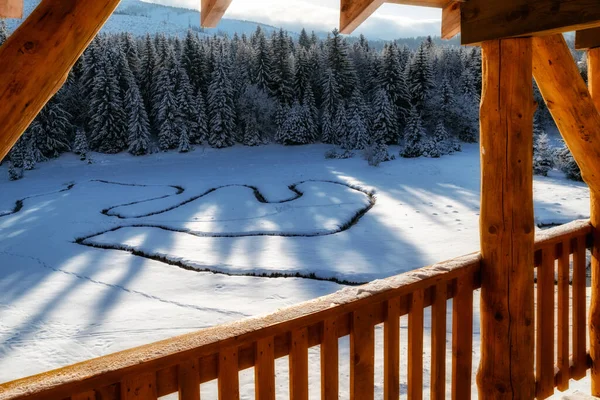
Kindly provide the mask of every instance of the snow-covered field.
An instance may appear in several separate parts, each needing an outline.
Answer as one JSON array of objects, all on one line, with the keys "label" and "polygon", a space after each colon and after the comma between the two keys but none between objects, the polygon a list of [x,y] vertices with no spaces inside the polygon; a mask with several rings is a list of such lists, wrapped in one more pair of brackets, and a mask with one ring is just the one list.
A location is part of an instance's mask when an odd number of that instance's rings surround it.
[{"label": "snow-covered field", "polygon": [[[198,148],[190,154],[164,153],[137,158],[124,154],[112,156],[93,154],[94,163],[88,166],[71,153],[43,165],[18,182],[7,182],[6,166],[0,167],[0,383],[17,378],[228,321],[262,314],[342,289],[340,282],[364,282],[400,273],[478,250],[479,155],[477,145],[466,145],[464,152],[438,159],[398,159],[373,168],[358,156],[349,160],[325,160],[323,155],[329,146],[284,147],[271,145],[257,148],[236,147],[220,150]],[[540,224],[560,223],[589,216],[589,192],[583,184],[567,181],[557,172],[550,177],[534,179],[536,222]],[[252,373],[242,373],[242,397],[253,398]],[[346,340],[341,347],[341,373],[348,375]],[[318,398],[318,368],[311,370],[312,395]],[[202,386],[204,398],[214,398],[215,385]],[[280,395],[288,393],[285,377],[277,376]],[[478,363],[478,337],[474,338],[474,363]],[[379,328],[377,339],[381,344],[383,334]],[[318,352],[312,348],[310,357],[318,357]]]}]

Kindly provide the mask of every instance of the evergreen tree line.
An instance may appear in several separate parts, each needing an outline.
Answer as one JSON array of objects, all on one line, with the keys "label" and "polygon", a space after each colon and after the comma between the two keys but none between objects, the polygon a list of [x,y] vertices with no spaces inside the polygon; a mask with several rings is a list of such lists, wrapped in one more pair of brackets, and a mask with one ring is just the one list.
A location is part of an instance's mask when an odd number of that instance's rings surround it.
[{"label": "evergreen tree line", "polygon": [[[320,142],[338,145],[344,149],[387,154],[386,145],[400,144],[403,157],[436,157],[460,150],[460,142],[476,142],[478,133],[478,107],[481,88],[481,56],[478,48],[436,46],[429,37],[414,51],[392,42],[385,44],[382,50],[373,50],[363,36],[351,45],[336,29],[323,41],[303,30],[297,40],[281,29],[268,35],[259,27],[251,36],[201,37],[191,30],[184,39],[162,35],[135,37],[128,33],[98,36],[75,65],[64,86],[44,108],[11,152],[11,177],[18,179],[24,170],[33,169],[36,163],[72,150],[86,159],[88,151],[107,153],[130,152],[133,156],[174,149],[186,152],[201,144],[221,149],[237,143],[252,146],[275,142],[288,146]],[[542,122],[550,120],[541,108],[538,113]]]}]

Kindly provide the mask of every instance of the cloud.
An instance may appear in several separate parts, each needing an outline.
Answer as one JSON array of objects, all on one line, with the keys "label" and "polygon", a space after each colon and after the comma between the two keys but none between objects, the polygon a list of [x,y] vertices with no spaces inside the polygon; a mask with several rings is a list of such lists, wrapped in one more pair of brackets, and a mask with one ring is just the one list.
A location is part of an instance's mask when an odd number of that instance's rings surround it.
[{"label": "cloud", "polygon": [[[252,1],[244,0],[234,0],[224,17],[229,18],[259,22],[284,28],[291,31],[298,31],[303,27],[308,30],[323,31],[329,31],[339,26],[339,0],[256,0]],[[355,34],[362,34],[373,39],[391,39],[403,37],[430,35],[439,35],[441,15],[440,10],[386,4],[356,30]],[[195,9],[199,8],[200,0],[145,0],[152,2]]]}]

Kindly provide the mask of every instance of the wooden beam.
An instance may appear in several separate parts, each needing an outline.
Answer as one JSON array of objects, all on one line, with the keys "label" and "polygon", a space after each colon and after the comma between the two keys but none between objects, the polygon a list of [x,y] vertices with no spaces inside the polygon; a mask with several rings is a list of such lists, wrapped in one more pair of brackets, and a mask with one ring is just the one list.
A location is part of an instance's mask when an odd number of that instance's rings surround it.
[{"label": "wooden beam", "polygon": [[581,30],[576,32],[575,44],[575,48],[579,50],[585,50],[593,48],[600,47],[600,27],[596,28]]},{"label": "wooden beam", "polygon": [[344,34],[350,34],[380,7],[384,2],[384,0],[341,0],[340,12],[340,32]]},{"label": "wooden beam", "polygon": [[[414,6],[425,7],[442,8],[453,0],[386,0],[387,3],[402,5]],[[466,0],[458,0],[457,1],[463,2]]]},{"label": "wooden beam", "polygon": [[442,39],[450,39],[460,33],[461,29],[461,2],[456,1],[452,1],[445,6],[442,11],[442,31],[441,35]]},{"label": "wooden beam", "polygon": [[533,399],[535,391],[534,364],[534,277],[533,273],[534,253],[533,172],[532,164],[534,103],[532,81],[532,52],[531,37],[490,41],[482,43],[483,86],[480,112],[482,185],[480,227],[482,260],[481,319],[481,361],[477,379],[480,399]]},{"label": "wooden beam", "polygon": [[[591,208],[591,222],[593,229],[593,239],[591,269],[592,280],[591,285],[591,297],[589,317],[590,351],[590,356],[592,361],[591,376],[592,380],[591,387],[591,394],[594,396],[600,396],[600,193],[592,190],[590,194]],[[588,49],[588,84],[591,95],[597,110],[600,110],[600,48]]]},{"label": "wooden beam", "polygon": [[6,155],[42,108],[63,83],[67,74],[119,3],[119,0],[97,0],[93,1],[83,0],[43,0],[27,19],[8,39],[0,49],[0,123],[3,128],[0,132],[0,160]]},{"label": "wooden beam", "polygon": [[23,18],[23,6],[24,0],[0,0],[0,18]]},{"label": "wooden beam", "polygon": [[597,110],[586,85],[580,74],[565,40],[561,34],[533,38],[534,56],[534,65],[533,70],[534,76],[543,97],[566,143],[573,155],[581,170],[584,181],[589,185],[591,190],[600,193],[600,114]]},{"label": "wooden beam", "polygon": [[201,26],[207,28],[213,28],[217,26],[226,11],[231,3],[232,0],[202,0],[201,5]]},{"label": "wooden beam", "polygon": [[462,44],[475,44],[486,40],[557,33],[596,27],[600,26],[600,2],[596,0],[505,0],[501,1],[479,0],[468,0],[463,6],[461,11],[462,19],[462,31],[461,38]]}]

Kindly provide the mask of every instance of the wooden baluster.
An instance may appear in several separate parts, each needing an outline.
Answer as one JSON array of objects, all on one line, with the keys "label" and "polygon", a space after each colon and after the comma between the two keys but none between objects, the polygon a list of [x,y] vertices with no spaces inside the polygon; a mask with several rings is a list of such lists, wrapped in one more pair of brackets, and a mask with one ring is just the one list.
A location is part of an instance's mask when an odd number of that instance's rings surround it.
[{"label": "wooden baluster", "polygon": [[156,379],[156,373],[147,373],[141,375],[131,376],[124,379],[121,383],[121,400],[157,400]]},{"label": "wooden baluster", "polygon": [[96,400],[96,396],[94,391],[89,391],[87,392],[81,393],[71,396],[71,400]]},{"label": "wooden baluster", "polygon": [[399,372],[399,343],[400,337],[399,332],[400,326],[400,297],[387,301],[387,314],[384,323],[384,399],[389,400],[394,399],[398,399],[400,394],[399,389],[400,385]]},{"label": "wooden baluster", "polygon": [[536,342],[536,398],[545,398],[551,396],[554,391],[554,276],[555,254],[554,247],[550,247],[546,246],[542,251],[542,262],[537,271],[537,319]]},{"label": "wooden baluster", "polygon": [[338,399],[339,395],[339,369],[338,360],[339,356],[337,328],[335,319],[325,320],[323,324],[323,339],[321,345],[321,399]]},{"label": "wooden baluster", "polygon": [[257,341],[256,346],[255,379],[255,398],[258,400],[275,400],[275,365],[274,342],[274,337],[268,337]]},{"label": "wooden baluster", "polygon": [[350,400],[369,400],[374,398],[374,336],[373,309],[369,306],[358,310],[353,313],[352,326],[350,337]]},{"label": "wooden baluster", "polygon": [[558,389],[563,391],[568,389],[570,376],[569,367],[569,309],[570,287],[570,247],[569,242],[565,241],[557,246],[558,268],[558,277],[557,281],[558,291],[558,306],[557,337],[558,354],[557,355],[557,364],[560,372],[557,384]]},{"label": "wooden baluster", "polygon": [[473,277],[469,275],[457,279],[455,296],[452,303],[452,400],[469,400],[471,396],[472,364],[473,336]]},{"label": "wooden baluster", "polygon": [[408,398],[412,400],[418,400],[422,399],[423,383],[423,341],[424,319],[424,294],[423,290],[418,290],[412,294],[412,298],[408,320]]},{"label": "wooden baluster", "polygon": [[200,398],[199,364],[197,359],[193,359],[182,363],[178,366],[178,384],[179,400],[199,400]]},{"label": "wooden baluster", "polygon": [[238,355],[238,348],[229,348],[221,350],[219,354],[218,377],[218,396],[219,400],[235,400],[239,399],[239,378]]},{"label": "wooden baluster", "polygon": [[303,328],[298,330],[292,331],[291,336],[291,346],[289,358],[290,390],[290,396],[292,400],[308,400],[308,328]]},{"label": "wooden baluster", "polygon": [[431,400],[445,399],[446,365],[446,321],[447,299],[447,282],[443,282],[438,284],[435,288],[434,300],[432,308],[432,327],[431,346],[432,350],[431,371]]},{"label": "wooden baluster", "polygon": [[[114,384],[102,387],[95,390],[95,395],[96,393],[95,400],[116,400],[120,398],[120,383]],[[158,386],[157,389],[158,391]]]},{"label": "wooden baluster", "polygon": [[573,299],[573,347],[574,369],[571,378],[578,379],[585,377],[587,368],[587,348],[586,340],[587,336],[586,323],[586,246],[586,237],[578,237],[572,241],[573,251],[573,277],[572,281]]}]

